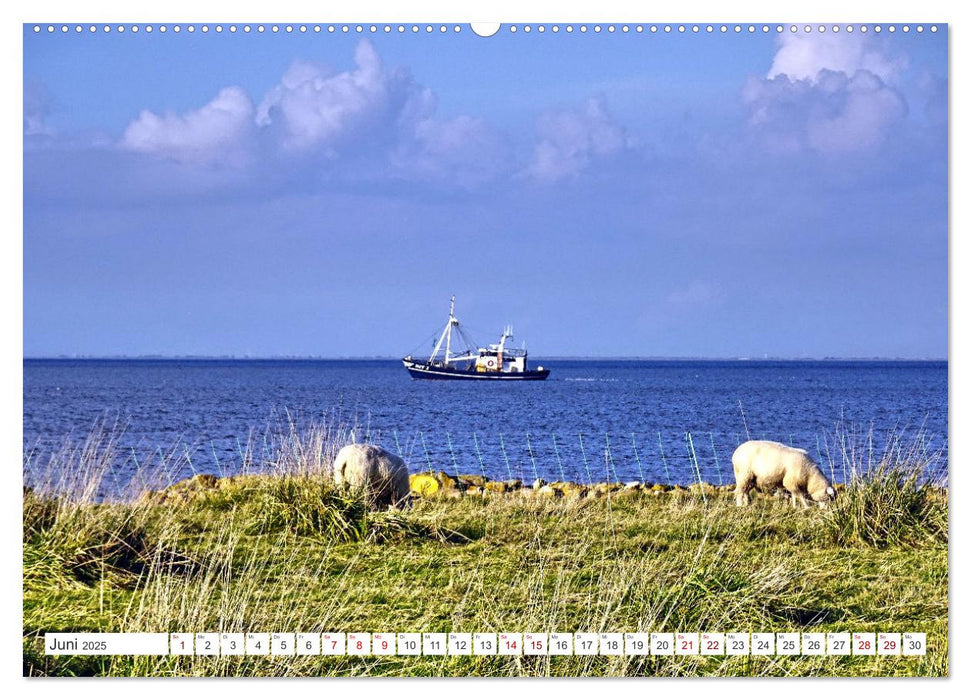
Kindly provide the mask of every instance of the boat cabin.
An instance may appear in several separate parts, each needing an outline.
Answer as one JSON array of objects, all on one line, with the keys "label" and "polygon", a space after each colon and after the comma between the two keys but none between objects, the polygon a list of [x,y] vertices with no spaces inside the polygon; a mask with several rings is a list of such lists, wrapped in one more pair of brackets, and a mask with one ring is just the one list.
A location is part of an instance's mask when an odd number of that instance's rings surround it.
[{"label": "boat cabin", "polygon": [[479,355],[476,359],[474,367],[476,372],[490,372],[521,373],[526,371],[526,351],[514,349],[500,349],[500,345],[490,345],[489,348],[478,348]]}]

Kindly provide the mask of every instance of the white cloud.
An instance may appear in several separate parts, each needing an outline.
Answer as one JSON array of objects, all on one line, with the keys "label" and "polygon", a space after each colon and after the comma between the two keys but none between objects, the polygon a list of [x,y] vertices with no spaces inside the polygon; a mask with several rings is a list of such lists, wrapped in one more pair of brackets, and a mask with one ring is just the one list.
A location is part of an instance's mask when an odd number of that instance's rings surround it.
[{"label": "white cloud", "polygon": [[742,98],[749,110],[749,124],[756,136],[766,148],[775,153],[798,153],[806,149],[827,154],[872,151],[885,142],[897,124],[906,116],[908,109],[905,99],[892,82],[906,63],[906,59],[890,57],[879,51],[868,37],[844,34],[814,34],[804,37],[801,33],[783,36],[767,78],[750,80],[743,89]]},{"label": "white cloud", "polygon": [[228,87],[221,90],[215,98],[201,108],[179,115],[171,112],[161,116],[147,110],[141,112],[140,116],[127,127],[121,141],[121,146],[126,149],[149,154],[182,162],[200,165],[221,164],[235,166],[242,165],[248,158],[251,145],[254,109],[252,101],[245,91],[237,87]]},{"label": "white cloud", "polygon": [[280,83],[269,91],[257,109],[256,122],[259,126],[272,128],[284,149],[291,151],[322,151],[332,156],[337,155],[341,147],[355,140],[357,146],[367,137],[373,147],[376,142],[393,142],[399,134],[413,129],[415,124],[431,115],[435,108],[434,96],[430,90],[417,84],[405,70],[398,68],[387,70],[371,43],[366,40],[359,42],[355,52],[355,69],[335,74],[325,67],[301,61],[295,62],[283,76]]},{"label": "white cloud", "polygon": [[539,141],[534,150],[533,158],[526,172],[537,180],[554,181],[565,178],[576,177],[596,159],[616,154],[630,147],[631,142],[624,128],[615,122],[600,99],[590,98],[580,110],[544,115],[539,124]]},{"label": "white cloud", "polygon": [[868,71],[885,82],[891,82],[907,63],[904,57],[889,57],[878,49],[874,40],[864,34],[807,33],[797,32],[782,35],[778,41],[778,48],[767,76],[769,79],[784,75],[793,80],[806,80],[815,81],[820,71],[827,70],[852,75],[859,70]]},{"label": "white cloud", "polygon": [[830,109],[815,109],[807,121],[807,132],[810,145],[818,151],[835,153],[873,149],[884,141],[894,124],[906,115],[907,107],[902,97],[895,91],[887,86],[875,75],[867,71],[859,70],[850,79],[841,73],[830,74],[819,84],[825,96],[836,98],[836,104]]},{"label": "white cloud", "polygon": [[257,156],[274,160],[273,168],[301,167],[296,163],[311,164],[320,173],[319,160],[342,159],[342,177],[371,179],[383,175],[428,182],[443,182],[468,188],[488,181],[510,168],[506,140],[481,119],[463,115],[450,119],[437,118],[434,92],[416,82],[405,69],[385,66],[370,41],[361,40],[354,53],[355,68],[339,73],[321,65],[302,61],[294,62],[254,109],[253,100],[240,88],[225,88],[209,105],[185,114],[160,116],[146,110],[126,129],[121,145],[127,149],[194,164],[227,164],[240,166],[254,162]]},{"label": "white cloud", "polygon": [[417,126],[434,114],[435,102],[432,91],[417,84],[404,69],[386,69],[371,43],[366,40],[359,42],[354,55],[355,69],[343,72],[334,72],[325,66],[298,60],[282,75],[279,83],[268,91],[257,107],[241,87],[224,88],[213,101],[201,108],[181,115],[171,113],[161,116],[146,110],[126,129],[121,144],[124,148],[197,164],[222,163],[242,166],[253,153],[257,136],[270,152],[279,151],[292,155],[313,154],[334,157],[353,151],[387,152],[404,138],[413,138]]},{"label": "white cloud", "polygon": [[784,75],[768,80],[750,80],[743,91],[743,100],[750,110],[749,123],[757,136],[770,151],[796,153],[806,149],[829,154],[873,150],[885,141],[894,127],[907,114],[907,106],[902,96],[870,72],[859,70],[850,77],[843,73],[824,70],[819,73],[815,82],[807,80],[791,80]]}]

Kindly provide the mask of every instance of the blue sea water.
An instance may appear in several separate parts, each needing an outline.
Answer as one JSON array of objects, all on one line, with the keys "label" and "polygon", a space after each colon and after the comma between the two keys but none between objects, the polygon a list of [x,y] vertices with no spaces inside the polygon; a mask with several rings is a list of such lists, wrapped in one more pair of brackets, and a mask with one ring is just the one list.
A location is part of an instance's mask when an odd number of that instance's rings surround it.
[{"label": "blue sea water", "polygon": [[878,454],[891,431],[916,439],[919,432],[927,449],[946,455],[939,467],[946,469],[948,393],[947,362],[837,361],[533,361],[553,369],[546,382],[491,383],[412,380],[398,361],[278,360],[24,360],[23,408],[26,479],[69,437],[80,441],[100,422],[122,426],[113,477],[121,484],[153,453],[183,455],[176,478],[198,473],[231,474],[239,470],[247,443],[258,452],[293,421],[300,429],[320,420],[354,429],[354,439],[377,442],[403,455],[413,472],[430,468],[502,478],[693,482],[732,483],[730,453],[747,436],[783,441],[807,449],[839,481],[844,479],[840,440]]}]

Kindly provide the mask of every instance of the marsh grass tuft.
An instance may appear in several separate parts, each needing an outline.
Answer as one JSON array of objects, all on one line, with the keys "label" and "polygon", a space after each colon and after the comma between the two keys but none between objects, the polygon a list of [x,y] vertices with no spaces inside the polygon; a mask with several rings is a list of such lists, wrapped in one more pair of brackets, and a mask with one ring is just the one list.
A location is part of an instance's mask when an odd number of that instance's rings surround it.
[{"label": "marsh grass tuft", "polygon": [[859,544],[876,547],[901,546],[919,547],[925,545],[948,544],[948,494],[943,484],[945,477],[938,476],[938,468],[943,460],[941,449],[929,450],[924,434],[920,433],[906,442],[899,433],[890,434],[882,453],[874,463],[871,448],[873,438],[872,431],[865,433],[855,432],[850,439],[842,438],[842,457],[850,478],[845,490],[826,514],[821,534],[837,545]]},{"label": "marsh grass tuft", "polygon": [[144,572],[156,552],[157,543],[149,532],[139,510],[130,506],[72,502],[68,499],[36,494],[32,489],[25,489],[23,500],[24,546],[24,588],[32,588],[52,579],[71,588],[75,583],[90,584],[101,579],[110,579],[120,584]]},{"label": "marsh grass tuft", "polygon": [[330,481],[319,476],[283,476],[259,479],[255,488],[251,489],[251,507],[253,511],[251,531],[255,533],[289,531],[297,535],[318,537],[335,542],[350,542],[363,540],[367,533],[367,508],[364,499],[357,495],[338,491]]}]

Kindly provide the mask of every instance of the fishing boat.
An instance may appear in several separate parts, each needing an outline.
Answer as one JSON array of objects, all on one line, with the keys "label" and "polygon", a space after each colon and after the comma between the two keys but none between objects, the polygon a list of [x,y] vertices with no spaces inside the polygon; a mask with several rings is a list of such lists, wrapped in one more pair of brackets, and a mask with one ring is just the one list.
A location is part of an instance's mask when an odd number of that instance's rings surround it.
[{"label": "fishing boat", "polygon": [[[448,321],[428,359],[424,360],[415,358],[410,355],[403,358],[403,364],[414,379],[509,381],[545,380],[551,371],[540,366],[535,369],[528,369],[526,348],[507,347],[507,342],[513,338],[512,326],[508,326],[503,330],[498,343],[475,349],[476,345],[468,337],[454,314],[454,295],[451,301]],[[465,351],[456,355],[452,354],[454,332],[466,346]]]}]

